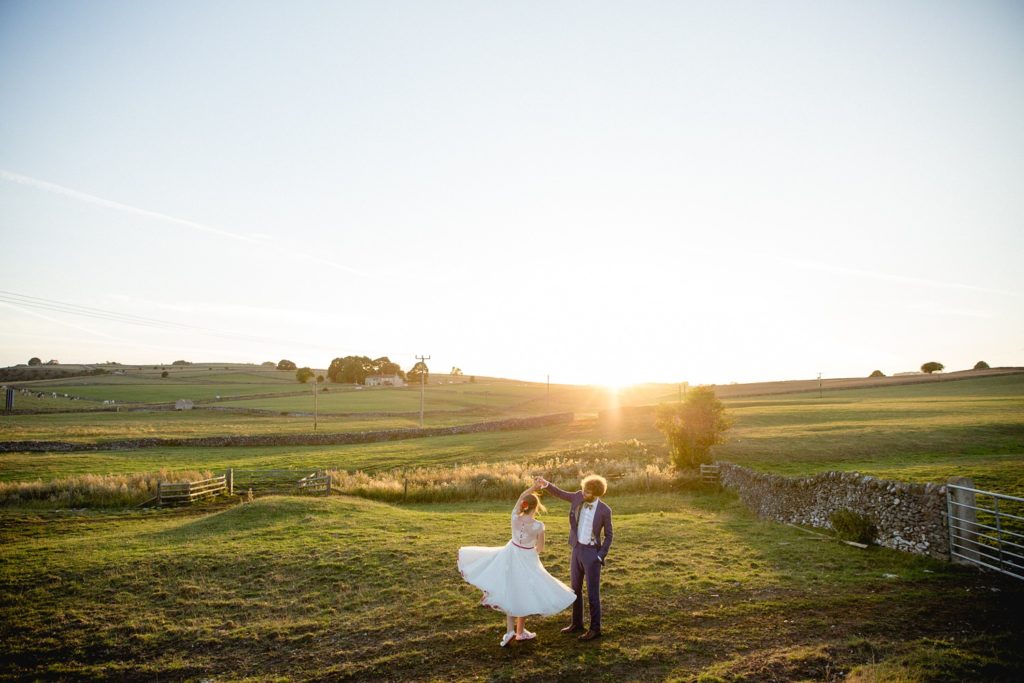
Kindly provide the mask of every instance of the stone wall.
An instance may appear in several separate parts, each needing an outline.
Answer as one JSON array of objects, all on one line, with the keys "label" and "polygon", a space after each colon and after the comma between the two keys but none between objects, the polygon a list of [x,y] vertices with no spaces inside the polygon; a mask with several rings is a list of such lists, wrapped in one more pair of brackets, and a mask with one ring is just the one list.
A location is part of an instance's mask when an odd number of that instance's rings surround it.
[{"label": "stone wall", "polygon": [[732,463],[718,463],[720,467],[720,481],[725,488],[736,491],[746,506],[760,517],[777,521],[830,529],[829,514],[836,510],[847,509],[866,517],[878,528],[878,544],[886,547],[949,560],[949,540],[946,522],[946,489],[945,485],[908,483],[884,480],[856,473],[830,472],[808,477],[788,477],[758,472]]}]

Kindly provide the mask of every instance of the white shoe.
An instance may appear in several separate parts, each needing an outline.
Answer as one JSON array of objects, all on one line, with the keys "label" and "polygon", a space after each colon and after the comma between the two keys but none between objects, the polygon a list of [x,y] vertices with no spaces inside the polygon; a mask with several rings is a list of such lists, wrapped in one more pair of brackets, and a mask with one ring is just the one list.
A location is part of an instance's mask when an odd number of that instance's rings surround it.
[{"label": "white shoe", "polygon": [[516,636],[515,632],[506,632],[503,637],[500,643],[500,647],[504,647]]},{"label": "white shoe", "polygon": [[536,637],[536,633],[528,631],[529,630],[524,629],[522,634],[516,636],[516,640],[527,640],[532,639]]}]

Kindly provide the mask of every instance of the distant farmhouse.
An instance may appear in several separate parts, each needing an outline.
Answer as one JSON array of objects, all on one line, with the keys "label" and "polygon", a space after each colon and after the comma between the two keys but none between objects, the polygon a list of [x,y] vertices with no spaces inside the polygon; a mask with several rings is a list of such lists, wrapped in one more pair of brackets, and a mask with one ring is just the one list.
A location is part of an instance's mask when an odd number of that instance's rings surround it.
[{"label": "distant farmhouse", "polygon": [[373,375],[365,377],[365,386],[396,386],[401,387],[407,385],[398,375]]}]

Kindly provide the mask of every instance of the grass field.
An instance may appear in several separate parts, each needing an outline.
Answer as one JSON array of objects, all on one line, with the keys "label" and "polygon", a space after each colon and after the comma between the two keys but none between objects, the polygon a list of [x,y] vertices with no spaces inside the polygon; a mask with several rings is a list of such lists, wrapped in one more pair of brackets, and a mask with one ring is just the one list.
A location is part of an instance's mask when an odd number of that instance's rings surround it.
[{"label": "grass field", "polygon": [[727,443],[717,448],[716,458],[782,474],[810,474],[830,470],[855,471],[901,480],[943,482],[954,476],[972,476],[978,484],[1016,495],[1024,495],[1024,375],[1009,375],[934,384],[837,391],[819,400],[815,394],[725,402],[736,422]]},{"label": "grass field", "polygon": [[[214,410],[187,411],[104,412],[98,413],[60,413],[19,415],[5,421],[0,417],[0,441],[51,440],[81,443],[92,443],[108,440],[153,437],[179,438],[255,434],[313,434],[313,415],[289,415],[255,414]],[[360,414],[348,416],[319,415],[316,432],[331,433],[419,427],[419,416]],[[424,421],[426,427],[448,426],[476,422],[495,418],[486,416],[440,413],[427,415]]]},{"label": "grass field", "polygon": [[[819,539],[793,528],[756,521],[729,496],[697,494],[620,497],[607,497],[616,514],[616,539],[603,579],[605,638],[588,646],[559,635],[565,616],[528,621],[538,640],[503,650],[496,645],[503,628],[499,615],[476,606],[480,595],[461,580],[453,564],[461,544],[503,544],[507,537],[507,504],[488,503],[397,507],[348,497],[330,499],[266,498],[251,504],[203,511],[98,515],[5,513],[0,519],[4,551],[0,571],[0,632],[5,651],[0,677],[89,680],[470,680],[731,681],[1019,680],[1023,674],[1017,617],[1024,604],[1021,584],[880,548],[863,551]],[[568,576],[565,507],[554,503],[547,519],[550,546],[542,558],[555,576]]]},{"label": "grass field", "polygon": [[[882,549],[857,550],[787,526],[758,521],[729,494],[678,490],[661,478],[653,493],[609,493],[616,516],[616,538],[603,583],[607,637],[587,648],[556,633],[564,617],[533,621],[539,640],[502,651],[500,616],[474,606],[479,597],[453,569],[458,545],[505,543],[508,501],[460,502],[458,490],[447,503],[395,504],[338,495],[328,499],[274,497],[181,510],[55,510],[61,503],[0,507],[0,679],[139,680],[520,680],[837,681],[909,683],[936,681],[1015,681],[1024,678],[1019,622],[1024,596],[1022,582]],[[138,473],[306,467],[385,474],[418,468],[419,487],[460,475],[468,482],[501,471],[501,491],[547,458],[569,459],[619,451],[641,467],[665,465],[666,451],[646,403],[673,399],[672,386],[653,386],[615,393],[588,388],[485,382],[428,387],[428,395],[451,408],[426,420],[479,421],[482,416],[573,410],[573,423],[537,429],[325,447],[150,448],[127,451],[0,453],[0,483],[113,474],[139,480]],[[1002,492],[1024,494],[1024,374],[802,393],[736,396],[724,399],[735,426],[715,457],[789,475],[850,469],[898,480],[935,481],[962,475]],[[127,437],[302,432],[311,428],[309,418],[196,410],[3,416],[0,440],[47,439],[90,441]],[[343,431],[408,425],[403,392],[331,390],[340,405],[354,400],[353,416],[321,419],[321,429]],[[550,543],[543,560],[555,576],[568,576],[565,510],[557,501],[547,517]],[[231,382],[236,373],[192,368],[193,381]],[[91,389],[120,392],[137,385],[112,382]],[[263,388],[258,372],[237,384]],[[445,499],[420,490],[409,499]]]},{"label": "grass field", "polygon": [[[978,484],[1013,494],[1024,494],[1024,373],[926,384],[831,391],[819,399],[816,393],[729,399],[724,401],[734,422],[726,443],[716,448],[714,457],[781,474],[810,474],[831,470],[853,470],[894,479],[941,482],[953,476],[972,476]],[[63,454],[0,454],[0,481],[73,475],[142,472],[173,467],[220,470],[230,467],[320,466],[350,470],[375,470],[431,464],[536,460],[554,451],[575,448],[592,441],[639,439],[663,454],[663,438],[654,427],[652,410],[604,413],[600,419],[595,408],[610,410],[614,396],[594,389],[552,390],[555,407],[584,407],[573,424],[512,434],[475,434],[353,446],[305,447],[151,449]],[[156,411],[111,413],[19,415],[0,417],[0,440],[49,439],[84,442],[151,436],[200,436],[312,432],[311,418],[276,415],[253,415],[198,410],[185,412]],[[323,417],[318,428],[323,431],[356,431],[417,426],[418,420],[410,416],[355,413],[346,417]],[[470,402],[467,413],[427,413],[426,426],[472,423],[496,417],[473,412],[484,404]],[[493,400],[485,384],[441,387],[455,396]],[[500,389],[518,399],[537,388],[506,383]],[[347,394],[394,396],[390,389]],[[647,397],[640,393],[624,398],[622,406]]]},{"label": "grass field", "polygon": [[143,472],[158,469],[209,469],[221,471],[227,467],[250,468],[326,467],[335,469],[376,471],[424,465],[509,461],[521,461],[587,444],[595,429],[590,423],[573,423],[551,427],[509,432],[484,433],[354,445],[226,448],[150,448],[133,451],[95,451],[72,453],[0,453],[0,480],[11,481],[91,473],[97,474]]}]

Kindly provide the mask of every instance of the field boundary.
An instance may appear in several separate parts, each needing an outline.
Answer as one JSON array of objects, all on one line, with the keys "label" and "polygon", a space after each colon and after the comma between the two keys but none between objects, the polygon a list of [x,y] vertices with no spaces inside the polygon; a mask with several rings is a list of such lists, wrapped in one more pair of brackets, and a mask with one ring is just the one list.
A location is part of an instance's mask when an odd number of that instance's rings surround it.
[{"label": "field boundary", "polygon": [[805,477],[790,477],[756,471],[736,464],[719,462],[721,486],[736,491],[743,503],[761,518],[787,523],[832,529],[830,515],[845,510],[866,518],[877,530],[877,543],[885,547],[946,560],[950,559],[950,542],[946,510],[947,485],[912,483],[886,480],[853,472],[827,472]]},{"label": "field boundary", "polygon": [[75,452],[117,450],[131,450],[160,447],[220,447],[345,445],[486,432],[513,431],[570,423],[574,420],[574,413],[558,413],[531,417],[516,418],[444,427],[411,428],[357,432],[346,432],[323,434],[275,434],[208,437],[126,439],[83,443],[52,441],[14,441],[0,442],[0,453],[23,452]]}]

